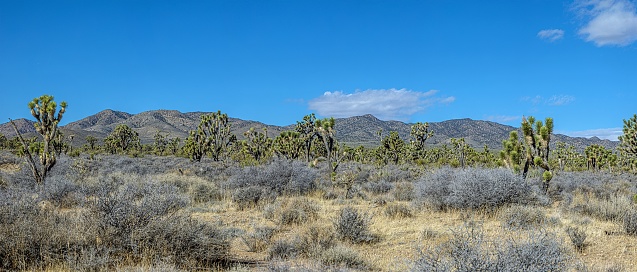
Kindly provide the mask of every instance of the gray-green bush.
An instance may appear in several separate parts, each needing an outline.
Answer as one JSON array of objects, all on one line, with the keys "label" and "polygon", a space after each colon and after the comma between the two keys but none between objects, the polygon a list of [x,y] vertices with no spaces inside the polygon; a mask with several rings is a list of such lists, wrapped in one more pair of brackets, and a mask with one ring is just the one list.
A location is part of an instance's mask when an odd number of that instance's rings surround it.
[{"label": "gray-green bush", "polygon": [[435,208],[440,209],[456,208],[457,209],[481,209],[492,210],[503,205],[513,203],[528,204],[533,198],[533,188],[519,176],[506,169],[490,169],[470,168],[462,170],[458,169],[442,168],[429,175],[422,178],[417,184],[417,195],[416,199],[418,203],[425,203]]}]

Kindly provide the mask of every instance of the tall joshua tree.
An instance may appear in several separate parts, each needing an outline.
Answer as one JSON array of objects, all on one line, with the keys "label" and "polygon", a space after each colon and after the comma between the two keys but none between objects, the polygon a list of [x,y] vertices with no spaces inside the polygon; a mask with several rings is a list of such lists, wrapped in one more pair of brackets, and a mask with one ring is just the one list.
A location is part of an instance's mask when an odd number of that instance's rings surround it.
[{"label": "tall joshua tree", "polygon": [[200,123],[197,130],[191,131],[189,137],[185,140],[184,151],[193,161],[201,161],[204,154],[209,153],[212,157],[214,161],[219,161],[222,155],[232,143],[236,141],[236,136],[231,134],[231,126],[227,114],[216,111],[218,112],[200,116],[201,118]]},{"label": "tall joshua tree", "polygon": [[536,166],[541,168],[545,171],[542,176],[543,184],[543,189],[547,191],[553,175],[552,174],[549,163],[549,147],[551,136],[553,132],[553,118],[546,118],[544,122],[537,120],[531,116],[527,118],[523,117],[521,127],[523,133],[526,153],[523,174],[523,178],[525,178],[531,166]]},{"label": "tall joshua tree", "polygon": [[426,121],[423,125],[423,123],[418,122],[411,126],[411,130],[410,134],[412,147],[418,157],[424,155],[425,145],[426,140],[433,136],[434,132],[429,129],[429,125]]},{"label": "tall joshua tree", "polygon": [[43,184],[49,172],[56,163],[56,155],[52,143],[55,140],[58,133],[58,125],[62,118],[67,106],[67,102],[61,102],[59,110],[56,115],[57,105],[53,96],[47,95],[43,95],[38,98],[35,98],[27,104],[31,111],[32,116],[36,119],[35,128],[38,133],[42,135],[43,143],[42,147],[39,153],[39,158],[42,169],[40,169],[36,163],[26,143],[19,132],[13,120],[10,120],[22,144],[23,151],[27,159],[32,170],[33,175],[37,183]]},{"label": "tall joshua tree", "polygon": [[635,167],[634,161],[637,159],[637,113],[633,117],[627,120],[623,120],[623,135],[619,136],[620,144],[620,149],[622,156],[626,157],[630,161],[630,165],[633,169],[631,170],[635,171],[634,167]]}]

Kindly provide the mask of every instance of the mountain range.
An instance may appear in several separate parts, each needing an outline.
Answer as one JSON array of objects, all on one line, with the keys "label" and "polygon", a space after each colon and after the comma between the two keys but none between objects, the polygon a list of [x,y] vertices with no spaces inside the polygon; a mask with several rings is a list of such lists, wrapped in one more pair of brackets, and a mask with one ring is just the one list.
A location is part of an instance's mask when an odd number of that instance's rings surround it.
[{"label": "mountain range", "polygon": [[[173,110],[156,110],[133,114],[108,109],[60,127],[64,135],[73,135],[73,145],[81,145],[85,143],[86,137],[90,135],[102,140],[120,124],[125,124],[138,132],[142,143],[153,143],[155,134],[159,131],[171,138],[175,137],[184,138],[198,126],[201,116],[209,113],[205,112],[191,112],[183,113]],[[464,138],[468,144],[475,148],[482,148],[486,145],[491,149],[501,149],[502,141],[508,138],[510,131],[519,129],[514,127],[489,121],[466,119],[456,119],[439,122],[429,122],[430,128],[435,134],[426,142],[431,145],[440,145],[448,142],[452,138]],[[386,121],[380,120],[372,115],[365,115],[352,117],[335,119],[336,139],[351,146],[376,146],[380,143],[379,130],[383,138],[391,131],[397,131],[403,140],[408,141],[412,124],[396,121]],[[257,129],[267,128],[268,136],[275,137],[283,131],[294,129],[295,124],[284,126],[268,125],[260,122],[233,118],[229,118],[231,125],[232,131],[239,139],[243,139],[243,133],[253,127]],[[564,142],[581,151],[587,146],[597,144],[613,149],[617,146],[619,142],[595,138],[570,137],[560,134],[553,134],[551,143]],[[36,134],[32,121],[24,119],[14,120],[21,134],[32,136]],[[11,123],[0,124],[0,132],[9,138],[16,136]]]}]

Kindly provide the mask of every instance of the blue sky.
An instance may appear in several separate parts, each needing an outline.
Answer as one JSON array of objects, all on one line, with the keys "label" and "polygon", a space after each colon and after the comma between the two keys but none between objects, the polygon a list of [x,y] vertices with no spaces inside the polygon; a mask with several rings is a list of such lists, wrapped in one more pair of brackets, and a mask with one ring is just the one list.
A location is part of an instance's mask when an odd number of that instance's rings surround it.
[{"label": "blue sky", "polygon": [[518,126],[522,116],[554,117],[556,132],[577,136],[614,138],[621,133],[622,122],[637,112],[637,10],[633,0],[427,1],[330,1],[326,0],[254,1],[229,0],[219,1],[21,1],[0,1],[0,91],[2,95],[0,118],[30,118],[27,103],[36,96],[50,94],[69,103],[63,123],[72,122],[106,109],[135,113],[158,109],[172,109],[184,112],[221,110],[234,117],[278,125],[293,124],[311,111],[322,117],[345,117],[370,113],[382,119],[412,122],[429,122],[460,118],[487,120]]}]

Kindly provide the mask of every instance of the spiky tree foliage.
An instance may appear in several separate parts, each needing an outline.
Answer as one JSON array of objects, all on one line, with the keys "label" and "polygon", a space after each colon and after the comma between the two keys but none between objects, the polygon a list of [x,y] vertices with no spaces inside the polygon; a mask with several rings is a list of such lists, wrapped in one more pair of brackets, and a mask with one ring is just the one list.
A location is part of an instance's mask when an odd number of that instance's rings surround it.
[{"label": "spiky tree foliage", "polygon": [[274,139],[273,146],[273,150],[277,156],[282,157],[288,159],[296,159],[300,157],[302,150],[304,146],[304,142],[299,133],[295,131],[284,131]]},{"label": "spiky tree foliage", "polygon": [[0,149],[4,149],[8,147],[9,142],[5,135],[1,133],[0,134]]},{"label": "spiky tree foliage", "polygon": [[596,144],[592,144],[594,145],[587,146],[585,150],[585,154],[587,161],[587,168],[592,171],[598,171],[606,166],[612,173],[612,168],[616,165],[617,161],[617,155],[612,152],[612,150],[607,149],[603,146]]},{"label": "spiky tree foliage", "polygon": [[168,150],[172,153],[170,154],[175,155],[178,153],[180,146],[181,138],[177,137],[174,137],[168,141]]},{"label": "spiky tree foliage", "polygon": [[389,135],[383,138],[378,154],[383,157],[382,159],[385,163],[390,162],[397,164],[404,155],[406,146],[404,141],[400,137],[397,131],[391,131]]},{"label": "spiky tree foliage", "polygon": [[630,166],[632,171],[636,171],[635,167],[637,160],[637,113],[633,117],[627,120],[623,120],[623,135],[619,136],[620,144],[619,148],[624,161],[627,161]]},{"label": "spiky tree foliage", "polygon": [[587,165],[587,160],[585,156],[579,152],[576,151],[575,146],[571,145],[567,145],[563,142],[556,142],[550,156],[550,164],[552,169],[558,169],[561,171],[578,171],[586,169]]},{"label": "spiky tree foliage", "polygon": [[272,145],[272,139],[268,138],[267,132],[267,128],[263,128],[263,132],[258,131],[253,127],[244,133],[246,139],[243,143],[243,148],[256,162],[260,162],[264,158],[270,154]]},{"label": "spiky tree foliage", "polygon": [[523,172],[523,178],[526,178],[528,172],[531,166],[541,167],[545,171],[542,175],[543,185],[544,190],[547,191],[553,175],[552,174],[549,163],[549,147],[551,136],[553,132],[553,118],[546,118],[544,122],[537,120],[531,116],[527,118],[523,117],[521,127],[523,133],[525,146],[525,162]]},{"label": "spiky tree foliage", "polygon": [[104,145],[107,151],[113,154],[121,152],[123,153],[141,149],[141,145],[138,132],[135,131],[125,124],[119,124],[104,140]]},{"label": "spiky tree foliage", "polygon": [[43,95],[38,98],[35,98],[27,104],[31,111],[32,116],[36,119],[35,128],[38,133],[42,135],[43,143],[39,156],[42,169],[37,166],[27,145],[18,130],[13,120],[10,120],[22,144],[22,150],[26,156],[32,171],[34,177],[37,183],[44,183],[48,173],[56,163],[57,159],[52,144],[58,133],[58,125],[62,118],[67,106],[67,102],[61,102],[59,111],[53,96],[47,95]]},{"label": "spiky tree foliage", "polygon": [[85,139],[88,144],[88,146],[90,149],[91,150],[95,150],[96,144],[98,140],[96,137],[90,135],[85,138]]},{"label": "spiky tree foliage", "polygon": [[327,160],[331,163],[332,156],[332,152],[336,145],[335,132],[334,128],[335,122],[334,118],[327,118],[323,119],[316,120],[315,125],[315,130],[322,141],[325,147],[327,155]]},{"label": "spiky tree foliage", "polygon": [[459,165],[460,167],[465,168],[467,163],[467,158],[470,154],[474,154],[476,152],[466,143],[464,138],[451,138],[450,141],[453,155],[455,160]]},{"label": "spiky tree foliage", "polygon": [[418,158],[424,156],[425,144],[426,140],[433,136],[434,132],[429,129],[429,125],[427,122],[423,123],[418,122],[411,126],[411,130],[410,135],[411,139],[410,143],[415,156]]},{"label": "spiky tree foliage", "polygon": [[65,153],[66,155],[66,152],[69,148],[69,144],[65,142],[65,138],[63,133],[60,131],[58,131],[57,135],[51,143],[52,146],[54,151],[57,156],[60,156],[60,154]]},{"label": "spiky tree foliage", "polygon": [[505,166],[510,169],[517,173],[521,170],[522,159],[524,154],[524,150],[522,142],[519,141],[518,132],[516,131],[510,131],[508,139],[503,141],[503,148],[500,152],[500,157]]},{"label": "spiky tree foliage", "polygon": [[231,126],[228,120],[228,115],[219,111],[218,112],[200,116],[201,120],[197,130],[191,131],[185,142],[184,151],[193,161],[201,161],[202,157],[207,153],[209,153],[214,161],[219,161],[222,155],[232,143],[236,141],[236,136],[231,134]]},{"label": "spiky tree foliage", "polygon": [[315,130],[317,134],[318,138],[323,144],[324,150],[326,157],[326,159],[333,174],[337,169],[341,161],[346,155],[346,151],[345,153],[344,147],[339,147],[336,140],[335,122],[334,118],[324,118],[326,119],[315,120]]},{"label": "spiky tree foliage", "polygon": [[158,130],[154,136],[154,142],[152,147],[155,154],[160,156],[163,155],[166,150],[168,146],[168,134],[163,134]]},{"label": "spiky tree foliage", "polygon": [[312,145],[314,138],[318,136],[315,123],[317,119],[313,113],[308,115],[304,116],[302,121],[297,121],[295,129],[299,134],[299,137],[302,139],[306,155],[307,162],[311,162],[311,153]]}]

